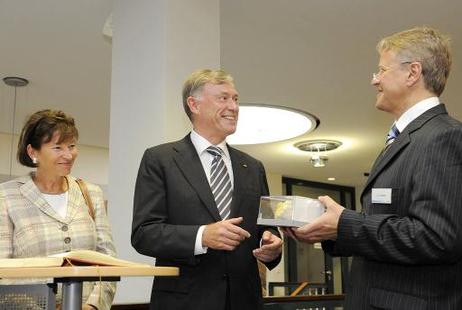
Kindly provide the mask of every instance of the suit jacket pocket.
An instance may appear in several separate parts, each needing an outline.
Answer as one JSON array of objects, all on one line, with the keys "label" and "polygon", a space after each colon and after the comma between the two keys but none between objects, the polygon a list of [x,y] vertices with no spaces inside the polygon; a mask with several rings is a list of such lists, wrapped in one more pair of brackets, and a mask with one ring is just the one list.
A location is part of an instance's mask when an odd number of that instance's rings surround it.
[{"label": "suit jacket pocket", "polygon": [[186,266],[197,266],[200,262],[200,257],[196,256],[189,258],[176,258],[172,259],[173,263],[172,266],[176,267],[185,265]]},{"label": "suit jacket pocket", "polygon": [[192,278],[170,277],[156,277],[154,281],[153,290],[155,291],[159,291],[176,293],[187,294],[190,290],[192,283]]},{"label": "suit jacket pocket", "polygon": [[371,290],[369,303],[372,309],[395,310],[425,310],[427,307],[427,302],[423,299],[410,295],[404,294],[376,288],[372,288]]}]

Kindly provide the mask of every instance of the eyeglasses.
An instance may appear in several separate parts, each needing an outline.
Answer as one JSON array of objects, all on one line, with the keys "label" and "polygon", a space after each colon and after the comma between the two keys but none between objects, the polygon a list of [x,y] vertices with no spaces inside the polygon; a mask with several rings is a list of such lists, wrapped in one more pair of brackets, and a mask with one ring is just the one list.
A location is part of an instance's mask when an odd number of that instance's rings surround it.
[{"label": "eyeglasses", "polygon": [[[380,67],[378,72],[372,74],[372,80],[378,80],[381,76],[384,73],[389,70],[395,68],[393,67]],[[405,61],[403,62],[402,62],[398,65],[406,64],[410,64],[413,62],[411,61]]]}]

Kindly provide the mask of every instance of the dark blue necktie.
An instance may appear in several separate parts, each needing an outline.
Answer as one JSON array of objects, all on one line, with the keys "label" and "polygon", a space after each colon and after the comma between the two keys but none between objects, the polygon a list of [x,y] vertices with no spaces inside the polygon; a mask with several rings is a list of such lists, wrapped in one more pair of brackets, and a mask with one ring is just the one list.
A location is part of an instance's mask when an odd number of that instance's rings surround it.
[{"label": "dark blue necktie", "polygon": [[394,141],[398,136],[400,133],[395,124],[394,123],[387,135],[385,146],[387,146],[394,142]]}]

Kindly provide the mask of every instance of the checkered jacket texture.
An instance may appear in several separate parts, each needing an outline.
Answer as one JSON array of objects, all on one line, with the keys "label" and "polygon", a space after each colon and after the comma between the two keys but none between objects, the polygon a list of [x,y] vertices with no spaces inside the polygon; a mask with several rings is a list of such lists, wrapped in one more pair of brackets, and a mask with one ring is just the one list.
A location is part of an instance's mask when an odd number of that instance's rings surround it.
[{"label": "checkered jacket texture", "polygon": [[[38,256],[46,256],[73,250],[85,249],[97,251],[114,257],[116,253],[104,204],[103,194],[100,188],[93,184],[86,182],[87,187],[95,210],[95,221],[89,214],[88,209],[80,189],[73,176],[67,176],[69,186],[67,212],[66,217],[62,218],[47,202],[29,175],[0,184],[0,258],[22,258]],[[115,282],[85,282],[83,290],[83,303],[92,304],[100,310],[106,310],[110,309],[115,292]],[[47,281],[42,279],[23,280],[1,279],[0,284],[19,283],[42,283]],[[59,292],[56,301],[61,302]]]}]

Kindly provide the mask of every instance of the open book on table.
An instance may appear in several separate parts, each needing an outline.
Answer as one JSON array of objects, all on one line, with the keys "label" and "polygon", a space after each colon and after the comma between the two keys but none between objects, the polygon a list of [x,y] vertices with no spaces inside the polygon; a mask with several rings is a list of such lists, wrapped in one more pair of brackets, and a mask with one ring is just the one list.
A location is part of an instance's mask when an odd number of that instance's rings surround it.
[{"label": "open book on table", "polygon": [[71,266],[108,266],[131,267],[145,267],[150,265],[133,262],[116,258],[105,254],[90,250],[75,250],[73,251],[56,254],[50,256],[42,257],[0,259],[0,268],[25,267],[48,267]]}]

